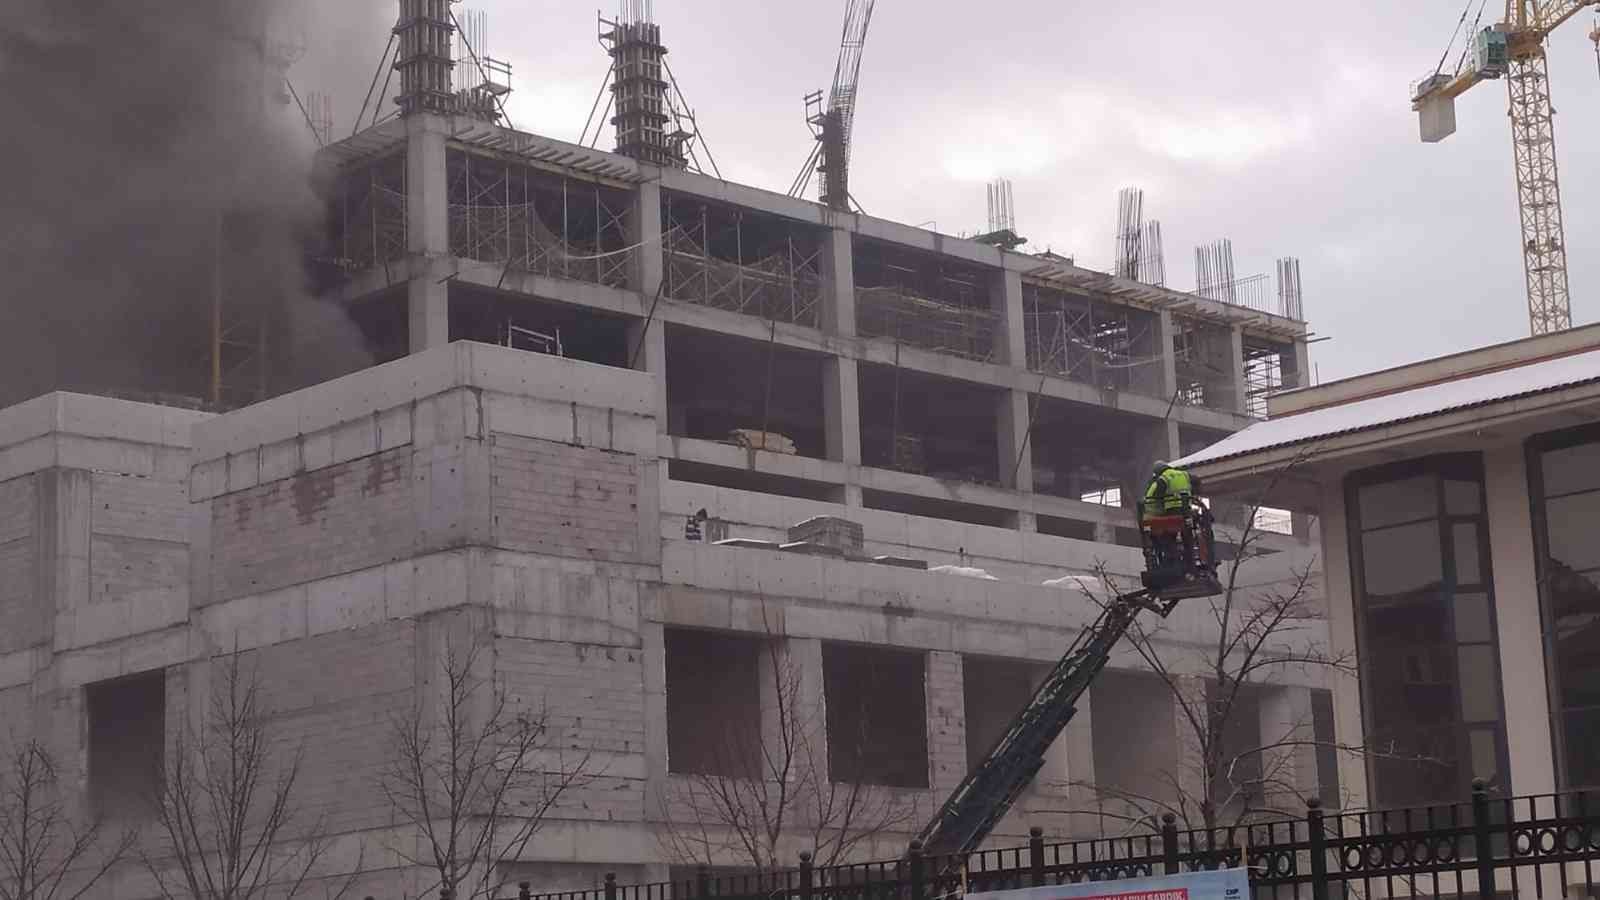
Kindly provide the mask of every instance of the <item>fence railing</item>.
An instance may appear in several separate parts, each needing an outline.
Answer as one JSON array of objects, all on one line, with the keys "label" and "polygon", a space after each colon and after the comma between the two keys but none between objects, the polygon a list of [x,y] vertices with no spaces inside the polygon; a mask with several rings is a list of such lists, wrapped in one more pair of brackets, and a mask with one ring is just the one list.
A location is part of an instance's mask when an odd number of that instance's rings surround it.
[{"label": "fence railing", "polygon": [[964,858],[924,854],[915,842],[900,860],[818,867],[803,853],[796,868],[783,871],[715,876],[703,867],[689,880],[622,886],[609,874],[601,887],[580,891],[535,894],[525,890],[520,900],[936,900],[973,892],[1183,873],[1248,865],[1255,900],[1365,900],[1383,897],[1406,897],[1538,900],[1597,895],[1593,871],[1600,862],[1600,793],[1547,794],[1512,798],[1492,798],[1480,782],[1468,802],[1392,810],[1326,813],[1313,798],[1305,816],[1206,829],[1180,830],[1171,816],[1147,834],[1050,843],[1036,827],[1026,846],[979,851]]}]

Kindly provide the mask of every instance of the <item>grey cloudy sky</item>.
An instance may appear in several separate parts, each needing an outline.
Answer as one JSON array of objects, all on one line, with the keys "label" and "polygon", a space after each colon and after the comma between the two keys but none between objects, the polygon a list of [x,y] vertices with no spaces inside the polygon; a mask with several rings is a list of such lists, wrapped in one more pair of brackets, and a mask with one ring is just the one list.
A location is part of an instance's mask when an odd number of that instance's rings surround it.
[{"label": "grey cloudy sky", "polygon": [[[1505,87],[1495,82],[1478,86],[1458,103],[1459,132],[1441,145],[1422,145],[1407,100],[1408,84],[1433,68],[1461,12],[1460,0],[1349,0],[1339,4],[1254,0],[1086,4],[1017,0],[956,3],[879,0],[865,53],[853,158],[852,191],[870,214],[956,233],[983,227],[986,181],[1001,175],[1014,181],[1019,232],[1098,269],[1110,263],[1118,188],[1136,184],[1145,190],[1147,215],[1163,221],[1169,285],[1193,288],[1193,246],[1231,237],[1239,275],[1271,271],[1275,257],[1302,258],[1307,318],[1320,336],[1312,357],[1322,381],[1525,335],[1527,325]],[[705,0],[654,0],[674,72],[727,179],[785,191],[810,147],[800,97],[830,82],[844,5],[842,0],[779,4]],[[490,15],[492,55],[512,60],[516,71],[510,112],[517,128],[575,140],[605,71],[592,5],[546,0],[477,0]],[[1553,36],[1551,55],[1575,323],[1600,319],[1600,179],[1589,177],[1600,154],[1600,80],[1586,14]],[[349,34],[345,51],[369,41],[375,58],[385,36],[380,25],[371,38]],[[1499,16],[1501,0],[1489,0],[1485,22]]]}]

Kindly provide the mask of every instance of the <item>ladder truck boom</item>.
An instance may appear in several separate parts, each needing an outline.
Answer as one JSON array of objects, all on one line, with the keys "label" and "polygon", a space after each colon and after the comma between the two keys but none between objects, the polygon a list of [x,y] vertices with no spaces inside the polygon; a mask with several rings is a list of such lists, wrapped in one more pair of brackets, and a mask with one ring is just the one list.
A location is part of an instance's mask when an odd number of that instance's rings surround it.
[{"label": "ladder truck boom", "polygon": [[1095,622],[1082,631],[982,761],[962,781],[918,836],[924,854],[960,860],[975,851],[1003,818],[1043,764],[1045,752],[1074,716],[1079,700],[1108,662],[1110,654],[1140,613],[1147,610],[1166,618],[1183,598],[1215,595],[1222,591],[1215,574],[1210,515],[1198,508],[1181,519],[1180,552],[1159,555],[1153,550],[1150,523],[1141,523],[1149,568],[1143,578],[1146,588],[1116,596],[1104,606]]}]

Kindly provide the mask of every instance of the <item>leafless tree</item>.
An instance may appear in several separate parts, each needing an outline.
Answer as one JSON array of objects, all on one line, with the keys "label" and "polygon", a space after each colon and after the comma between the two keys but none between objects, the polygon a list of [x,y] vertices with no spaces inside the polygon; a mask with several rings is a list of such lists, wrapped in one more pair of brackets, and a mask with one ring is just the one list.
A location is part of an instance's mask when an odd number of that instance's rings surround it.
[{"label": "leafless tree", "polygon": [[[808,696],[804,671],[769,628],[761,644],[764,685],[762,726],[756,729],[731,725],[713,738],[713,773],[688,774],[675,779],[663,808],[661,838],[668,856],[681,863],[733,867],[767,873],[794,866],[793,847],[797,844],[811,851],[816,865],[827,866],[847,861],[858,847],[917,823],[918,807],[915,795],[853,777],[840,781],[830,777],[822,736],[826,726],[819,697]],[[830,734],[835,760],[860,759],[866,737]]]},{"label": "leafless tree", "polygon": [[267,728],[257,677],[243,668],[241,652],[235,651],[213,661],[217,672],[201,726],[182,725],[157,792],[155,807],[157,847],[142,850],[142,859],[163,900],[253,900],[267,896],[284,900],[316,894],[337,900],[347,894],[360,874],[361,862],[334,885],[313,874],[330,849],[321,821],[303,815],[296,795],[304,752],[302,747],[280,755]]},{"label": "leafless tree", "polygon": [[[1101,804],[1093,813],[1143,828],[1169,812],[1185,827],[1237,826],[1250,820],[1304,814],[1301,765],[1305,752],[1327,748],[1341,754],[1379,755],[1385,750],[1315,739],[1312,721],[1286,722],[1278,734],[1260,734],[1255,710],[1247,693],[1276,682],[1286,670],[1318,670],[1338,677],[1357,674],[1353,653],[1333,651],[1325,639],[1325,608],[1318,590],[1319,567],[1314,555],[1289,568],[1275,582],[1252,584],[1245,574],[1265,567],[1257,561],[1273,554],[1258,524],[1263,502],[1280,482],[1313,456],[1308,449],[1275,474],[1256,501],[1238,510],[1234,560],[1220,566],[1222,592],[1209,598],[1185,600],[1180,608],[1202,602],[1215,639],[1200,649],[1171,640],[1166,620],[1136,619],[1125,639],[1167,689],[1177,714],[1181,760],[1176,769],[1150,772],[1150,783],[1137,790],[1080,782]],[[1256,731],[1260,740],[1229,740],[1242,731]],[[1115,589],[1121,589],[1101,565],[1098,575]],[[1105,809],[1106,800],[1123,810]]]},{"label": "leafless tree", "polygon": [[97,817],[78,823],[62,794],[57,767],[48,751],[37,740],[16,741],[8,750],[0,776],[0,900],[77,900],[88,895],[131,850],[135,837],[132,831],[116,832]]},{"label": "leafless tree", "polygon": [[516,861],[564,794],[592,778],[589,753],[569,761],[562,753],[547,710],[524,708],[501,686],[480,674],[480,664],[488,661],[482,644],[474,643],[464,653],[447,648],[441,664],[438,696],[421,698],[408,713],[393,721],[391,755],[379,778],[380,789],[401,819],[416,829],[417,843],[394,848],[401,860],[432,872],[437,881],[429,890],[447,888],[459,899],[496,897],[505,887],[505,864]]}]

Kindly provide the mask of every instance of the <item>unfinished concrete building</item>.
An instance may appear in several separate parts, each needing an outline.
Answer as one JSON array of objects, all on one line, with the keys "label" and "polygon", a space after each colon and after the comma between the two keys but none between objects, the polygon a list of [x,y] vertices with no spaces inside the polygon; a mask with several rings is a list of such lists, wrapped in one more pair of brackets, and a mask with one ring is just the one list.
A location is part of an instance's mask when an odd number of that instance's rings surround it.
[{"label": "unfinished concrete building", "polygon": [[[1082,594],[1044,581],[1105,566],[1125,578],[1140,568],[1133,508],[1154,458],[1176,458],[1245,426],[1252,408],[1252,361],[1271,354],[1276,386],[1305,383],[1305,323],[646,162],[508,129],[454,109],[419,68],[418,109],[324,150],[330,231],[344,274],[332,297],[358,322],[377,358],[371,369],[220,415],[61,393],[1,411],[0,711],[50,740],[94,803],[131,809],[183,716],[202,715],[202,691],[223,652],[251,653],[276,727],[307,746],[306,790],[328,798],[336,831],[352,840],[396,827],[370,782],[383,760],[387,717],[424,694],[444,643],[475,637],[492,645],[495,683],[550,710],[562,741],[596,754],[595,776],[564,798],[509,872],[548,889],[665,876],[680,864],[660,837],[683,812],[673,793],[694,776],[747,774],[751,751],[709,741],[733,724],[760,739],[774,728],[774,670],[794,673],[794,695],[813,705],[815,757],[826,779],[875,784],[922,812],[860,845],[863,855],[894,855],[977,759],[1094,610]],[[1083,788],[1096,782],[1151,796],[1176,787],[1189,748],[1170,692],[1129,654],[1114,663],[995,842],[1020,840],[1031,823],[1057,834],[1122,831],[1129,809]],[[1289,672],[1254,699],[1239,746],[1321,732],[1325,674]],[[1169,640],[1176,655],[1215,640],[1214,625],[1196,608],[1176,613]],[[821,515],[859,524],[859,543],[795,539],[790,527]],[[1255,582],[1282,578],[1307,545],[1275,534]],[[423,884],[391,856],[371,853],[371,893]],[[1326,792],[1330,775],[1312,762],[1288,769],[1301,794]],[[984,569],[992,580],[920,568]]]}]

